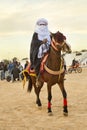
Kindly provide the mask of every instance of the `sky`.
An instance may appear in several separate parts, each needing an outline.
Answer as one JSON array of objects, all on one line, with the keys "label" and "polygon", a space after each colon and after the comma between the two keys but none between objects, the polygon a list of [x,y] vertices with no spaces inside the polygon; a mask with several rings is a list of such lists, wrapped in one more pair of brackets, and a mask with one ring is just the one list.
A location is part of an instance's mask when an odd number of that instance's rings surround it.
[{"label": "sky", "polygon": [[71,46],[72,51],[79,51],[85,49],[87,49],[87,0],[4,0],[0,0],[0,59],[11,59],[15,57],[16,57],[19,59],[26,58],[24,57],[29,57],[30,44],[31,42],[32,36],[34,32],[36,21],[40,18],[44,18],[48,20],[48,27],[50,31],[54,33],[58,31],[62,32],[66,37],[67,39],[67,41]]}]

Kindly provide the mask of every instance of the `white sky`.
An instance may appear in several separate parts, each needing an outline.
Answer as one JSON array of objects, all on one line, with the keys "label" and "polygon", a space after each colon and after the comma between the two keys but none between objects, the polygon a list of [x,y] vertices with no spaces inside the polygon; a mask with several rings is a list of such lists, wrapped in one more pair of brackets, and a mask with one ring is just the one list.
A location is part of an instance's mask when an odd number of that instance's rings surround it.
[{"label": "white sky", "polygon": [[38,18],[42,18],[42,17],[47,19],[49,24],[48,26],[50,31],[53,32],[61,31],[67,38],[67,42],[71,45],[72,50],[78,50],[87,49],[87,0],[4,0],[0,0],[0,59],[11,58],[15,57],[20,58],[29,57],[29,49],[32,36],[32,35],[34,31],[35,24],[38,19]]}]

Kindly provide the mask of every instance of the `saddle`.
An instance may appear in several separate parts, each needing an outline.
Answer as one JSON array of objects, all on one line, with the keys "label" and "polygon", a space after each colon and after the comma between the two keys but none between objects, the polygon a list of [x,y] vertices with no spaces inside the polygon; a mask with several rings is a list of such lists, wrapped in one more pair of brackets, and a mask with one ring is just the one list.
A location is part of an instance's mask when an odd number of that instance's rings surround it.
[{"label": "saddle", "polygon": [[[47,58],[49,54],[47,52],[47,55],[46,53],[42,59],[40,67],[40,72],[41,74],[44,70],[44,65],[46,62]],[[34,76],[35,74],[35,69],[31,69],[31,64],[30,64],[26,67],[26,71],[27,70],[29,74]]]}]

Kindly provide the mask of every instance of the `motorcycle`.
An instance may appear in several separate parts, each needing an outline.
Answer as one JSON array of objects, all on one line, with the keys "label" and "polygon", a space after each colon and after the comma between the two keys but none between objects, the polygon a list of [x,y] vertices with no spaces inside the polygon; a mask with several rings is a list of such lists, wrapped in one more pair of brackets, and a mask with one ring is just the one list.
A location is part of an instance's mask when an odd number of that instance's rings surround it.
[{"label": "motorcycle", "polygon": [[76,72],[81,73],[82,72],[82,68],[79,63],[77,63],[73,66],[71,65],[68,69],[68,73],[72,73],[73,71]]}]

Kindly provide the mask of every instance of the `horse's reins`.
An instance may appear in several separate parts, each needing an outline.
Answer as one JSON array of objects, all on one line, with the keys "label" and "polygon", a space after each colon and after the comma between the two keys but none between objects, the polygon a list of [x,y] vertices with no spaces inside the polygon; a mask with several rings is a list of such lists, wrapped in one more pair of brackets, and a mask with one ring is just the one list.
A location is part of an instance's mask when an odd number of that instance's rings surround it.
[{"label": "horse's reins", "polygon": [[[62,69],[62,63],[61,61],[60,70],[58,71],[54,71],[50,69],[44,64],[44,67],[47,72],[54,75],[59,75],[60,77],[60,74],[64,72],[64,66]],[[54,49],[54,50],[58,51],[58,48],[54,45],[58,45],[62,47],[65,43],[64,41],[61,46],[59,43],[55,42],[56,41],[52,38],[51,44]],[[57,44],[54,44],[55,43]]]},{"label": "horse's reins", "polygon": [[[51,44],[54,49],[58,51],[58,48],[56,47],[57,45],[61,47],[63,47],[65,43],[64,41],[62,44],[61,44],[55,41],[53,37],[51,43]],[[55,47],[55,45],[56,45],[56,46]]]}]

